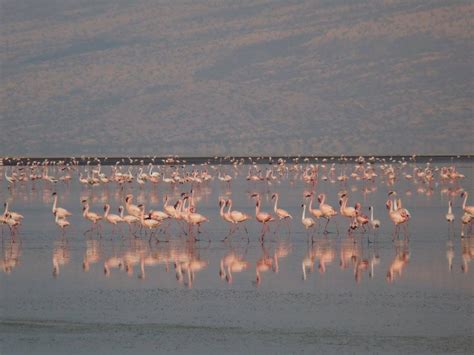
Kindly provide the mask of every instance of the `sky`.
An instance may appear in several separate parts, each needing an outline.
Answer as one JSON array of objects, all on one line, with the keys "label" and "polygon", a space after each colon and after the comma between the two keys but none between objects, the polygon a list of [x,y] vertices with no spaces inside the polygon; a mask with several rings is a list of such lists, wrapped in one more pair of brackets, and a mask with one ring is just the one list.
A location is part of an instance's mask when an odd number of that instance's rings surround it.
[{"label": "sky", "polygon": [[0,4],[0,156],[159,155],[203,156],[224,155],[269,155],[450,154],[474,154],[474,94],[474,3],[470,1],[369,0],[253,1],[60,0],[2,0]]}]

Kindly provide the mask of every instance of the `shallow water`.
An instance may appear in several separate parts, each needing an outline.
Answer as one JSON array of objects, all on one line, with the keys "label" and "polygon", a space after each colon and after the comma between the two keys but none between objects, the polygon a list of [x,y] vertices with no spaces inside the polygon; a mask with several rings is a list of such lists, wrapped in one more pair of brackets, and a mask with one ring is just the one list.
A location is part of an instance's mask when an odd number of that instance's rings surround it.
[{"label": "shallow water", "polygon": [[[39,182],[18,183],[10,189],[3,178],[0,201],[9,200],[11,209],[26,216],[17,236],[12,238],[8,229],[3,227],[0,308],[1,349],[3,354],[120,353],[210,353],[297,353],[385,352],[392,353],[469,353],[473,347],[473,279],[470,261],[474,253],[474,239],[468,234],[460,239],[461,188],[473,195],[473,166],[472,162],[460,162],[455,166],[466,178],[453,182],[442,182],[436,179],[431,185],[404,179],[401,174],[392,186],[379,175],[374,183],[349,179],[346,183],[319,181],[316,190],[327,194],[329,203],[337,207],[338,191],[348,190],[351,205],[360,200],[367,215],[367,206],[372,205],[383,226],[377,231],[347,233],[348,219],[340,216],[330,223],[327,235],[317,228],[312,242],[300,222],[303,191],[313,188],[291,173],[271,182],[246,182],[247,167],[224,167],[233,177],[230,186],[215,180],[194,188],[198,211],[210,218],[194,243],[173,221],[166,234],[161,231],[151,238],[144,234],[130,235],[127,228],[113,233],[110,225],[104,225],[100,234],[95,231],[84,234],[91,226],[81,216],[81,198],[89,199],[92,210],[101,213],[104,203],[110,203],[114,214],[127,193],[134,193],[136,203],[145,203],[148,209],[161,209],[164,194],[175,201],[182,192],[190,192],[191,185],[146,184],[142,189],[134,182],[121,189],[114,184],[94,187],[80,185],[75,171],[71,184]],[[293,215],[290,234],[286,224],[272,225],[263,245],[259,241],[260,227],[254,219],[247,223],[249,242],[243,229],[223,243],[229,227],[219,217],[218,196],[233,197],[234,208],[253,215],[255,205],[250,193],[260,192],[264,211],[272,211],[271,193],[280,193],[280,205]],[[408,239],[402,233],[392,242],[393,227],[385,209],[387,191],[395,190],[411,213]],[[51,213],[53,190],[59,194],[58,205],[72,211],[71,228],[62,236]],[[221,270],[221,259],[235,254],[247,266],[241,272],[236,268],[226,280],[228,269]],[[450,193],[456,219],[450,232],[445,217]],[[191,263],[198,266],[192,274],[184,268]],[[113,258],[121,258],[120,267],[113,267]],[[58,177],[62,174],[51,167],[49,173]],[[264,262],[258,280],[255,269]],[[2,167],[0,172],[10,174],[10,168]],[[409,165],[403,169],[411,173],[413,166]],[[350,174],[352,167],[348,166],[345,174]],[[337,164],[337,173],[344,169]]]}]

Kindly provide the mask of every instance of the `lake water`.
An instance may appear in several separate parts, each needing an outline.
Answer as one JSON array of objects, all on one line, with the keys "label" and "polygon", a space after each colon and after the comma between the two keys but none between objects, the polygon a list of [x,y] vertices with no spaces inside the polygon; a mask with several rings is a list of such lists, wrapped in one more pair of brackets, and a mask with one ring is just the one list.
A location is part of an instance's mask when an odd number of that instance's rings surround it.
[{"label": "lake water", "polygon": [[[98,186],[82,186],[78,180],[78,170],[70,171],[73,178],[69,184],[40,181],[19,183],[9,188],[5,178],[1,181],[0,202],[9,201],[11,209],[26,216],[15,238],[4,225],[2,239],[2,271],[0,275],[0,333],[2,354],[34,354],[211,353],[266,353],[277,354],[300,353],[471,353],[473,349],[473,274],[470,263],[474,253],[474,239],[466,227],[464,239],[460,237],[462,209],[461,190],[469,192],[468,204],[473,204],[473,163],[469,161],[454,163],[457,171],[465,175],[464,179],[442,182],[435,168],[450,164],[435,161],[431,163],[435,179],[430,183],[404,178],[403,172],[413,174],[413,163],[402,168],[395,162],[397,179],[391,183],[376,164],[377,177],[374,182],[349,178],[345,183],[336,180],[342,170],[350,177],[354,164],[336,165],[334,176],[320,168],[318,183],[314,187],[302,181],[300,172],[290,171],[269,182],[250,182],[246,180],[248,166],[220,168],[234,178],[229,185],[216,179],[193,187],[198,212],[209,217],[195,243],[174,220],[165,233],[160,231],[152,239],[144,233],[129,234],[128,228],[112,233],[112,228],[104,223],[100,234],[95,231],[84,234],[91,224],[82,217],[81,199],[88,199],[93,211],[103,213],[104,204],[109,203],[114,214],[127,193],[134,193],[134,203],[144,203],[147,209],[162,209],[165,194],[175,203],[182,192],[190,192],[191,184],[146,183],[142,188],[135,182],[119,187],[114,183]],[[377,232],[357,230],[348,234],[349,219],[338,215],[330,224],[326,235],[317,226],[312,241],[301,224],[303,190],[327,194],[327,202],[338,209],[338,191],[346,190],[350,206],[359,200],[365,214],[369,214],[367,207],[373,205],[381,226]],[[260,193],[263,211],[273,210],[271,195],[279,192],[279,206],[293,214],[290,233],[286,224],[272,224],[261,245],[259,241],[260,225],[253,219],[247,223],[249,242],[243,228],[226,242],[221,242],[230,228],[219,216],[218,197],[232,198],[234,208],[255,216],[255,201],[250,194]],[[393,225],[384,206],[389,192],[394,190],[412,215],[408,225],[409,239],[402,233],[392,242]],[[52,216],[53,190],[59,194],[58,205],[72,211],[71,226],[63,236]],[[451,197],[456,218],[450,231],[445,216]],[[57,177],[66,173],[50,167],[48,173]],[[173,168],[154,168],[169,177]],[[260,165],[255,168],[264,174],[271,165]],[[0,167],[0,173],[11,175],[11,167]],[[102,167],[102,171],[110,176],[111,167]],[[209,172],[216,176],[219,169],[210,168]],[[187,166],[186,171],[202,168]],[[135,176],[139,167],[131,167]],[[230,259],[237,262],[228,267]],[[427,164],[417,164],[423,170]]]}]

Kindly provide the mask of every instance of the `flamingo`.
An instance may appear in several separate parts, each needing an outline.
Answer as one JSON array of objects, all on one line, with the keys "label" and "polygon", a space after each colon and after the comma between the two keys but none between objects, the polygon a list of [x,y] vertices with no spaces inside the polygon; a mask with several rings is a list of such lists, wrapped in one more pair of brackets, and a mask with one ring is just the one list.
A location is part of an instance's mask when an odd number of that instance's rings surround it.
[{"label": "flamingo", "polygon": [[131,215],[125,215],[124,217],[124,207],[122,206],[119,207],[120,216],[124,222],[128,224],[130,233],[131,231],[131,226],[136,224],[140,222],[140,220],[138,217]]},{"label": "flamingo", "polygon": [[228,211],[226,211],[230,214],[230,218],[235,222],[233,223],[242,223],[252,218],[251,217],[251,216],[242,212],[235,210],[231,210],[232,206],[232,200],[230,199],[229,198],[226,202],[226,203],[228,207]]},{"label": "flamingo", "polygon": [[453,213],[452,212],[452,203],[451,199],[448,203],[448,211],[446,215],[445,216],[446,220],[450,223],[454,221],[455,217]]},{"label": "flamingo", "polygon": [[92,212],[91,213],[89,204],[86,199],[82,201],[83,205],[83,217],[88,220],[92,222],[92,226],[91,230],[102,220],[102,216],[94,212]]},{"label": "flamingo", "polygon": [[356,215],[356,219],[358,226],[362,226],[365,232],[365,225],[369,223],[369,218],[361,212],[362,206],[358,201],[355,205]]},{"label": "flamingo", "polygon": [[379,228],[381,224],[380,221],[381,220],[375,219],[373,218],[374,212],[374,208],[373,206],[369,206],[369,210],[371,211],[370,222],[371,227],[374,229],[375,229]]},{"label": "flamingo", "polygon": [[[397,199],[394,197],[393,201],[393,205],[392,208],[400,213],[406,220],[407,221],[411,218],[411,214],[410,213],[407,209],[403,208],[401,199]],[[391,190],[388,194],[388,196],[392,196],[390,195],[396,196],[397,195],[396,192],[392,191]]]},{"label": "flamingo", "polygon": [[[357,210],[353,207],[347,207],[348,199],[347,195],[346,194],[342,194],[339,201],[341,215],[348,218],[352,221],[357,217]],[[350,230],[353,225],[352,223],[351,223],[350,226]]]},{"label": "flamingo", "polygon": [[461,197],[464,197],[464,199],[462,207],[464,211],[472,216],[474,216],[474,205],[466,205],[468,196],[468,193],[465,191],[461,193]]},{"label": "flamingo", "polygon": [[9,203],[7,202],[5,202],[4,205],[5,208],[4,215],[6,215],[8,214],[10,218],[21,223],[21,222],[24,218],[24,216],[18,213],[11,211],[9,211]]},{"label": "flamingo", "polygon": [[395,227],[395,230],[392,239],[393,240],[398,231],[400,227],[400,225],[402,225],[407,226],[403,224],[408,221],[407,217],[402,214],[400,210],[394,208],[393,201],[389,200],[387,200],[386,205],[389,215],[389,216]]},{"label": "flamingo", "polygon": [[263,237],[266,231],[269,227],[268,228],[268,223],[274,220],[273,216],[269,213],[260,211],[260,196],[257,194],[253,194],[252,197],[256,198],[256,208],[255,212],[257,221],[262,224],[262,229],[260,239],[260,240],[263,245]]},{"label": "flamingo", "polygon": [[[232,211],[232,200],[230,199],[226,200],[226,201],[222,199],[220,202],[220,205],[222,201],[221,212],[221,217],[227,222],[231,223],[231,227],[227,236],[222,240],[224,241],[239,228],[239,223],[244,223],[252,217],[242,212],[236,210]],[[225,204],[228,208],[227,212],[224,213],[223,209]],[[248,231],[245,225],[244,226],[245,231],[248,236]],[[249,243],[251,238],[247,237]]]},{"label": "flamingo", "polygon": [[4,223],[8,225],[10,229],[12,234],[14,234],[15,233],[17,228],[21,223],[21,221],[20,220],[16,220],[12,217],[11,213],[6,213],[4,216]]},{"label": "flamingo", "polygon": [[[157,227],[162,223],[153,219],[148,215],[148,216],[145,220],[144,216],[145,212],[145,208],[144,205],[141,204],[138,206],[141,210],[140,220],[142,227],[143,227],[149,230],[152,230],[157,228]],[[152,235],[150,237],[153,235],[153,232]]]},{"label": "flamingo", "polygon": [[278,207],[279,194],[278,193],[274,193],[271,198],[275,200],[274,209],[274,211],[279,221],[284,220],[286,221],[288,226],[288,230],[290,231],[290,225],[289,220],[293,218],[286,210],[279,208]]},{"label": "flamingo", "polygon": [[113,233],[115,230],[115,225],[116,227],[118,223],[120,223],[124,222],[123,218],[121,216],[114,214],[110,214],[110,206],[109,204],[105,204],[104,206],[104,210],[105,212],[103,218],[109,223],[113,226]]},{"label": "flamingo", "polygon": [[162,211],[156,210],[150,210],[150,217],[155,220],[160,221],[160,222],[166,219],[169,219],[170,217],[168,214]]},{"label": "flamingo", "polygon": [[[329,223],[331,218],[337,215],[337,213],[334,209],[333,207],[328,204],[325,203],[326,196],[325,194],[321,194],[318,196],[318,200],[320,204],[319,209],[321,210],[322,216],[323,217],[327,219],[327,222],[324,229],[324,233],[327,233],[327,227]],[[336,223],[336,229],[337,227],[337,221]]]},{"label": "flamingo", "polygon": [[[189,227],[190,230],[192,226],[198,225],[198,233],[200,233],[199,229],[202,223],[207,222],[209,222],[209,219],[205,216],[195,212],[191,212],[188,207],[188,209],[184,214],[184,218],[187,223],[188,223]],[[188,200],[188,196],[186,196],[184,200]],[[196,237],[195,240],[197,240]]]},{"label": "flamingo", "polygon": [[141,212],[141,211],[138,205],[132,204],[133,196],[132,194],[128,194],[125,199],[126,205],[126,209],[129,215],[131,215],[140,218]]},{"label": "flamingo", "polygon": [[56,192],[53,192],[52,196],[54,196],[54,201],[52,209],[53,215],[54,215],[60,218],[59,219],[68,217],[72,215],[70,212],[63,208],[59,207],[57,207],[57,204],[58,196]]},{"label": "flamingo", "polygon": [[470,214],[466,212],[465,212],[461,218],[462,227],[461,230],[461,237],[464,237],[464,228],[466,225],[470,225],[473,219],[473,216]]},{"label": "flamingo", "polygon": [[171,218],[179,219],[178,218],[178,213],[175,206],[168,205],[168,197],[169,196],[165,195],[164,200],[164,204],[163,208],[165,213]]},{"label": "flamingo", "polygon": [[218,179],[223,182],[227,183],[229,186],[232,179],[232,176],[231,176],[227,174],[221,175],[221,171],[219,171],[218,175]]},{"label": "flamingo", "polygon": [[227,240],[227,239],[233,232],[233,228],[235,223],[231,216],[229,212],[224,212],[224,209],[227,203],[223,198],[220,198],[219,201],[220,211],[220,215],[222,219],[226,222],[231,224],[228,235],[221,241],[223,241]]},{"label": "flamingo", "polygon": [[323,215],[321,210],[319,209],[313,209],[313,203],[314,193],[312,192],[309,194],[305,195],[305,197],[310,197],[310,203],[308,207],[308,211],[316,218],[318,219],[322,217]]}]

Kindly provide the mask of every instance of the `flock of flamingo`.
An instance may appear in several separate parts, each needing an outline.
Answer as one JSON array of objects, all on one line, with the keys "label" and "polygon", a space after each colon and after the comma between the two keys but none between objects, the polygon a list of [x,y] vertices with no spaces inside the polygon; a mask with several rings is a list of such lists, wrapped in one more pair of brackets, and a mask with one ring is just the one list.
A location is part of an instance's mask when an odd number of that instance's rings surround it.
[{"label": "flock of flamingo", "polygon": [[[331,235],[338,233],[342,222],[349,238],[341,243],[340,264],[342,269],[352,266],[356,282],[367,269],[371,278],[374,274],[374,268],[380,261],[377,253],[367,256],[363,255],[358,241],[352,237],[357,231],[367,236],[367,243],[374,243],[379,237],[377,231],[383,224],[374,217],[374,206],[368,206],[365,210],[361,201],[351,202],[351,190],[347,187],[350,180],[363,182],[363,194],[374,192],[378,181],[387,185],[389,191],[384,206],[393,225],[392,241],[396,241],[396,255],[386,274],[387,281],[391,282],[400,275],[409,258],[408,244],[410,235],[408,225],[412,215],[395,190],[397,180],[413,181],[418,190],[429,196],[436,187],[449,196],[446,217],[451,232],[456,218],[453,212],[453,204],[460,196],[462,212],[460,218],[463,247],[463,271],[467,271],[469,262],[474,253],[470,243],[474,210],[474,206],[468,204],[468,193],[458,183],[466,177],[457,171],[455,165],[434,167],[429,163],[423,166],[405,161],[377,161],[362,158],[352,163],[339,164],[325,160],[315,163],[295,160],[288,162],[281,159],[266,167],[256,161],[252,162],[246,167],[243,161],[235,161],[230,165],[204,163],[200,165],[187,164],[181,165],[174,161],[167,165],[111,166],[109,175],[105,173],[106,167],[63,163],[39,162],[0,168],[8,189],[3,190],[13,197],[18,192],[30,193],[42,191],[46,200],[50,202],[52,218],[61,231],[61,241],[55,243],[53,255],[53,275],[58,276],[61,267],[69,262],[67,230],[75,226],[71,222],[73,213],[58,205],[62,193],[59,184],[64,185],[66,191],[75,179],[82,185],[80,203],[82,207],[82,218],[91,224],[83,235],[103,237],[105,225],[110,225],[111,236],[130,236],[131,249],[103,260],[104,273],[107,277],[115,267],[132,275],[135,264],[140,267],[139,278],[144,279],[146,267],[162,264],[169,270],[169,264],[174,265],[177,280],[191,287],[196,273],[208,266],[208,262],[200,258],[194,245],[201,233],[201,228],[216,218],[197,209],[201,199],[213,189],[216,180],[221,193],[216,203],[220,218],[229,227],[222,241],[228,242],[238,235],[250,242],[249,222],[262,226],[258,237],[263,252],[255,266],[255,283],[260,284],[263,274],[268,271],[279,272],[279,259],[288,255],[291,245],[279,242],[273,253],[268,252],[266,244],[272,224],[273,234],[291,236],[295,221],[306,231],[308,250],[302,262],[302,277],[306,280],[318,259],[318,269],[322,274],[335,258],[336,253],[331,243]],[[8,226],[11,234],[10,249],[18,252],[3,258],[4,271],[10,272],[18,261],[21,242],[15,244],[15,238],[26,218],[11,208],[13,198],[8,198],[4,204],[4,211],[0,218],[3,233],[4,226]],[[244,253],[238,253],[232,248],[220,261],[219,276],[231,284],[234,274],[247,269],[249,265]],[[243,211],[233,208],[232,185],[240,178],[246,178],[248,201],[253,201],[254,213],[249,213],[249,206]],[[300,203],[296,206],[284,206],[275,187],[287,181],[290,187],[298,183],[303,184]],[[101,259],[100,240],[86,239],[87,250],[83,260],[84,272]],[[338,207],[330,203],[326,194],[318,191],[324,183],[340,184],[337,195]],[[146,204],[156,206],[158,202],[156,190],[159,185],[164,188],[162,208],[147,209]],[[93,195],[99,190],[106,196],[99,208]],[[152,240],[168,243],[169,247],[153,250]],[[452,269],[453,250],[451,242],[446,255]],[[300,218],[294,218],[290,212],[300,208]],[[114,186],[115,198],[108,198],[110,186]],[[265,209],[265,201],[272,203],[272,208]],[[147,248],[142,237],[149,236]],[[324,235],[323,239],[314,239],[315,234]],[[464,238],[466,226],[469,238]],[[175,246],[184,240],[184,246]],[[335,227],[329,229],[332,220]]]},{"label": "flock of flamingo", "polygon": [[[123,205],[118,207],[119,214],[112,214],[110,204],[103,205],[104,213],[92,212],[90,202],[86,199],[82,200],[82,216],[91,223],[93,229],[100,231],[102,222],[112,225],[113,231],[122,224],[127,224],[131,233],[136,233],[136,225],[141,230],[150,231],[152,235],[159,229],[166,231],[169,227],[171,220],[175,220],[184,233],[198,240],[194,232],[195,226],[199,235],[201,225],[209,221],[209,217],[197,212],[195,190],[203,185],[208,185],[215,177],[230,189],[232,181],[240,175],[243,161],[234,161],[232,167],[234,177],[221,165],[202,164],[200,168],[193,165],[154,166],[150,162],[147,174],[144,166],[139,166],[135,176],[132,165],[124,168],[118,164],[112,166],[110,176],[103,173],[101,164],[91,169],[89,164],[84,172],[76,164],[59,164],[51,165],[46,161],[41,164],[34,162],[26,166],[14,166],[9,176],[6,168],[3,175],[11,189],[31,181],[34,188],[38,181],[53,185],[61,182],[69,184],[73,177],[73,172],[77,171],[79,183],[90,188],[115,184],[123,191],[135,181],[141,190],[146,183],[154,185],[165,184],[176,186],[185,185],[189,186],[174,203],[169,204],[170,199],[165,195],[163,210],[152,209],[148,211],[143,203],[137,205],[133,203],[134,196],[130,192],[124,196]],[[325,221],[323,233],[328,233],[328,226],[331,220],[335,220],[338,215],[348,220],[348,231],[371,229],[375,230],[381,227],[381,221],[374,218],[374,206],[369,206],[370,217],[364,214],[362,204],[358,201],[352,207],[349,203],[349,193],[345,187],[348,179],[363,180],[373,184],[379,177],[392,187],[397,179],[414,180],[431,188],[433,184],[454,185],[447,190],[453,197],[458,191],[463,199],[461,222],[461,235],[464,236],[464,230],[467,225],[471,231],[474,213],[474,206],[467,204],[468,193],[458,186],[454,188],[455,182],[465,177],[454,166],[432,167],[428,164],[423,168],[415,166],[412,173],[406,171],[407,161],[382,163],[377,165],[360,157],[349,176],[345,172],[349,164],[342,165],[339,176],[336,172],[336,164],[323,161],[319,164],[311,164],[294,161],[290,163],[280,159],[263,173],[261,167],[255,163],[249,165],[246,179],[250,184],[265,183],[269,188],[287,178],[290,182],[300,179],[310,187],[302,193],[301,214],[301,222],[306,231],[314,230],[320,220]],[[285,224],[290,232],[293,216],[279,205],[279,194],[275,192],[270,196],[274,202],[273,211],[263,211],[261,193],[257,191],[249,194],[255,203],[255,216],[250,215],[232,208],[232,198],[219,198],[220,216],[230,227],[226,240],[242,226],[248,234],[245,224],[254,218],[262,227],[259,240],[262,244],[271,223],[276,221],[277,225]],[[405,238],[409,237],[407,225],[412,216],[405,207],[395,191],[389,191],[385,206],[390,219],[394,226],[393,237],[398,236],[401,228]],[[338,209],[329,204],[325,193],[316,194],[318,184],[326,181],[339,182],[341,186]],[[9,226],[12,234],[16,233],[24,218],[22,214],[10,210],[8,200],[3,213],[0,217],[0,224]],[[52,212],[56,224],[64,232],[71,224],[68,218],[73,214],[63,208],[57,206],[58,198],[57,192],[53,192],[54,200]],[[451,224],[456,220],[452,210],[453,198],[449,198],[446,220]],[[51,167],[62,175],[56,177],[49,174]],[[319,204],[317,208],[312,207],[316,198]],[[335,229],[339,232],[337,221]]]}]

